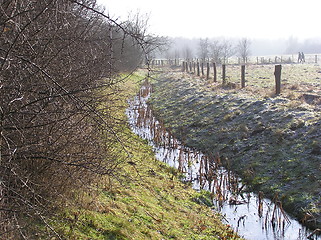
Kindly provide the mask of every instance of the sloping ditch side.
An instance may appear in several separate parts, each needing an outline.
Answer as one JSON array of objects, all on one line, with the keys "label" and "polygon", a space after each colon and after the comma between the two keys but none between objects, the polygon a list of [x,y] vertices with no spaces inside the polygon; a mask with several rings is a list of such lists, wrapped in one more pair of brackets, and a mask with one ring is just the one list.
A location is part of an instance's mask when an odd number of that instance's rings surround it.
[{"label": "sloping ditch side", "polygon": [[304,224],[314,229],[321,228],[321,116],[320,107],[305,104],[293,106],[290,100],[280,97],[262,99],[246,96],[243,91],[242,95],[235,91],[220,91],[218,87],[215,91],[202,80],[178,77],[175,75],[165,74],[159,77],[153,84],[154,91],[150,103],[158,118],[163,120],[166,127],[188,147],[199,149],[209,155],[219,155],[223,161],[223,163],[236,172],[255,191],[262,191],[266,197],[272,198],[277,195],[282,202],[285,210],[295,216]]}]

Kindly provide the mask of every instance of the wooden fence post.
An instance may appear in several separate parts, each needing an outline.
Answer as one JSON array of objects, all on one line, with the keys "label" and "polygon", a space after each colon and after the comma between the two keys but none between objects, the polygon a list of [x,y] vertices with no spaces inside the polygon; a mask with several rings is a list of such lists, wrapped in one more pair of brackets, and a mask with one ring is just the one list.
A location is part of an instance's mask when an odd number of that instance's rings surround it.
[{"label": "wooden fence post", "polygon": [[204,76],[204,64],[202,60],[201,64],[201,68],[202,76]]},{"label": "wooden fence post", "polygon": [[317,65],[318,60],[317,55],[315,55],[315,62]]},{"label": "wooden fence post", "polygon": [[199,61],[197,61],[197,76],[200,76],[200,68]]},{"label": "wooden fence post", "polygon": [[282,65],[275,65],[275,73],[274,71],[276,86],[276,95],[279,95],[281,92],[281,73]]},{"label": "wooden fence post", "polygon": [[214,82],[217,82],[217,73],[216,64],[217,63],[213,62],[213,66],[214,76]]},{"label": "wooden fence post", "polygon": [[223,85],[227,84],[226,83],[226,66],[224,63],[222,66],[222,75]]},{"label": "wooden fence post", "polygon": [[245,65],[242,65],[241,68],[241,87],[244,88],[245,86]]},{"label": "wooden fence post", "polygon": [[210,69],[209,62],[207,62],[207,72],[206,79],[208,80],[209,79],[209,75]]}]

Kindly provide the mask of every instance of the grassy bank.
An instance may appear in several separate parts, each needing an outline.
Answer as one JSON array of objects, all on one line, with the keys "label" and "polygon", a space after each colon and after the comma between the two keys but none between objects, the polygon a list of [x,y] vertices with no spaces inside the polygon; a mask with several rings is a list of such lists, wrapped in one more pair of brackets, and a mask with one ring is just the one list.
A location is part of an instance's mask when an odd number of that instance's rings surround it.
[{"label": "grassy bank", "polygon": [[[121,143],[115,143],[112,151],[123,151],[124,158],[119,161],[118,168],[108,177],[102,177],[101,181],[93,184],[93,189],[86,194],[74,192],[75,197],[70,202],[63,212],[59,212],[48,224],[64,239],[239,239],[229,226],[221,223],[221,217],[205,204],[209,196],[205,193],[197,193],[188,185],[181,182],[179,173],[174,169],[156,160],[151,148],[146,142],[135,135],[131,132],[128,125],[123,125],[123,134],[119,136]],[[143,79],[143,75],[134,75],[119,85],[119,91],[118,100],[113,103],[125,107],[128,98],[134,96],[138,90],[139,84]],[[43,225],[39,227],[45,234],[39,238],[47,239],[50,232],[48,226]],[[123,109],[114,116],[122,120],[126,120]]]},{"label": "grassy bank", "polygon": [[155,91],[151,102],[156,113],[164,121],[166,126],[188,146],[202,150],[206,153],[215,154],[219,153],[222,159],[228,159],[225,163],[229,163],[230,167],[240,175],[255,190],[263,191],[265,195],[272,198],[277,194],[282,201],[284,208],[294,215],[300,220],[313,228],[321,226],[321,174],[320,156],[321,152],[320,135],[321,114],[318,105],[311,105],[298,99],[290,99],[287,94],[276,97],[258,94],[249,89],[226,88],[205,80],[185,74],[171,72],[159,78],[154,84]]}]

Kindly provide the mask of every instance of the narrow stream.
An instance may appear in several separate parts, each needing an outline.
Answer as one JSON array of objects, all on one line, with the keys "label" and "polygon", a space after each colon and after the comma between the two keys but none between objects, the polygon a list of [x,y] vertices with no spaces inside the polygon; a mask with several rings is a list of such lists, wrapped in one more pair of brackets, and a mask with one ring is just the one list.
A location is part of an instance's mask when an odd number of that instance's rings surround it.
[{"label": "narrow stream", "polygon": [[166,163],[184,173],[186,177],[183,181],[190,181],[196,190],[206,190],[212,193],[215,209],[219,210],[227,224],[231,225],[240,235],[247,239],[260,240],[284,240],[321,239],[303,226],[297,221],[284,212],[282,208],[282,203],[276,199],[272,201],[263,197],[262,193],[257,194],[246,192],[246,187],[238,177],[229,170],[222,167],[220,156],[207,156],[197,150],[186,147],[166,130],[163,124],[154,117],[147,101],[151,93],[151,85],[146,81],[139,93],[134,99],[129,101],[129,107],[126,112],[132,129],[139,136],[147,140],[152,147],[156,155],[157,159]]}]

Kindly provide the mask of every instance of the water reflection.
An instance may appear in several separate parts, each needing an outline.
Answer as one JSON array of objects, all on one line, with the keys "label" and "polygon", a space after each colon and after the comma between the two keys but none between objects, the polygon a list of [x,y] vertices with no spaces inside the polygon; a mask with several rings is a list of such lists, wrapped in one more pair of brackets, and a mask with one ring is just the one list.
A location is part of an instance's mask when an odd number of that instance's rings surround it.
[{"label": "water reflection", "polygon": [[210,191],[215,208],[221,212],[226,223],[232,226],[239,234],[247,239],[280,240],[321,239],[312,232],[308,230],[297,221],[284,212],[281,201],[279,201],[277,196],[271,200],[264,198],[263,193],[256,194],[247,191],[246,187],[239,178],[228,169],[222,167],[221,160],[219,154],[208,156],[197,150],[186,147],[171,134],[164,126],[164,125],[153,116],[152,111],[147,103],[147,101],[152,91],[151,85],[146,81],[135,98],[129,102],[130,106],[127,110],[127,115],[133,131],[138,135],[147,140],[153,148],[157,158],[158,159],[176,168],[186,176],[184,180],[192,183],[194,189]]}]

